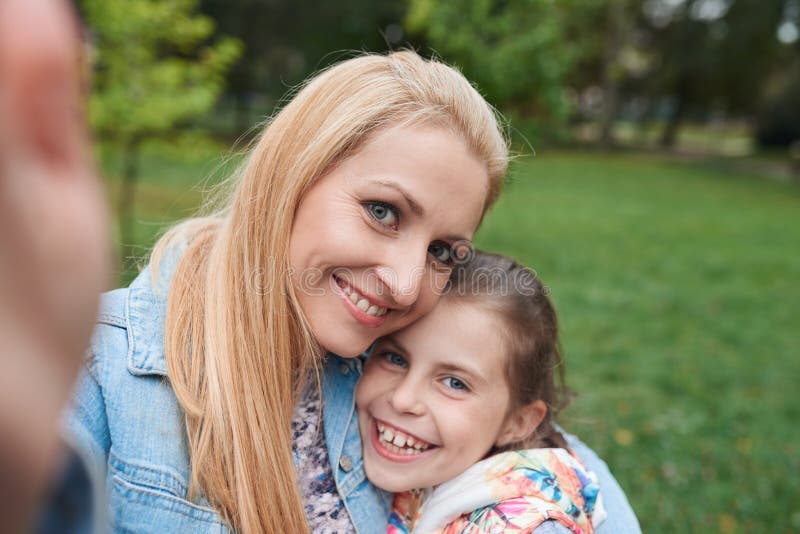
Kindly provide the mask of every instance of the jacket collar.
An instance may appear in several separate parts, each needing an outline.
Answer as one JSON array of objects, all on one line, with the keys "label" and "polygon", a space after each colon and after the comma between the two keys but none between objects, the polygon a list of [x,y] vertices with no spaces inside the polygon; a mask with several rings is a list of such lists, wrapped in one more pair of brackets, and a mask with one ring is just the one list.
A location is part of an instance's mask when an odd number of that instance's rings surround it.
[{"label": "jacket collar", "polygon": [[127,325],[129,340],[127,367],[132,374],[141,376],[152,375],[167,376],[167,368],[164,347],[166,307],[169,284],[184,247],[164,253],[158,268],[157,276],[152,276],[151,263],[144,269],[130,285],[126,307]]}]

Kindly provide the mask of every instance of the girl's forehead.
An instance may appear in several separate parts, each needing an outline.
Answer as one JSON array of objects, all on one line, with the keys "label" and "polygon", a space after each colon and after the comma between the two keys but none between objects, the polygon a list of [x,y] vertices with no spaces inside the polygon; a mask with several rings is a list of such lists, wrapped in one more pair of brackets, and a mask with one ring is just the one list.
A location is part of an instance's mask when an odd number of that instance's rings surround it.
[{"label": "girl's forehead", "polygon": [[431,312],[392,336],[409,353],[411,358],[425,363],[461,362],[485,371],[505,365],[506,349],[497,318],[483,307],[473,302],[442,298]]}]

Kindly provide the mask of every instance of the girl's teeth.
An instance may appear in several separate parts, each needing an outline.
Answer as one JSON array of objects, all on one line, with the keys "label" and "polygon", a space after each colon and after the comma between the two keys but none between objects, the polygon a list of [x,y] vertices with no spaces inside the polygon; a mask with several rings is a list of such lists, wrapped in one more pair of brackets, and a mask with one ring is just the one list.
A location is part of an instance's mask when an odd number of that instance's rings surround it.
[{"label": "girl's teeth", "polygon": [[372,316],[376,316],[378,311],[378,307],[374,305],[371,305],[366,311],[366,313]]},{"label": "girl's teeth", "polygon": [[370,305],[368,301],[366,299],[363,299],[359,300],[357,304],[356,304],[359,309],[365,312],[366,312]]},{"label": "girl's teeth", "polygon": [[377,423],[379,438],[383,446],[394,453],[406,455],[414,454],[418,454],[428,449],[429,445],[422,441],[406,435],[389,427],[382,423]]},{"label": "girl's teeth", "polygon": [[355,304],[357,303],[359,299],[358,295],[354,292],[352,293],[350,293],[349,297],[351,301]]}]

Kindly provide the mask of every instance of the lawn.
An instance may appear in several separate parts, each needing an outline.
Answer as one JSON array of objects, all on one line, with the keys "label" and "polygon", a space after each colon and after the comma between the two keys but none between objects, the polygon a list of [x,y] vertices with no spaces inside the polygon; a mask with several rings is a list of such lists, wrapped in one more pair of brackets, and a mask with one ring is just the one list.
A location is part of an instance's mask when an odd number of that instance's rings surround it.
[{"label": "lawn", "polygon": [[[680,163],[656,156],[586,154],[571,152],[545,153],[515,162],[504,196],[488,216],[476,240],[480,247],[508,254],[534,268],[550,288],[560,315],[568,381],[578,396],[562,418],[564,426],[583,437],[607,461],[627,493],[646,532],[800,532],[800,409],[789,392],[800,383],[800,323],[800,187],[744,172],[735,172],[697,163]],[[221,165],[207,152],[182,157],[150,151],[142,159],[143,176],[136,206],[138,251],[145,252],[165,222],[189,215],[202,198],[198,183]],[[131,278],[135,265],[129,261],[119,276],[123,283]],[[104,157],[105,166],[113,176],[114,158]],[[112,199],[115,179],[108,179]]]}]

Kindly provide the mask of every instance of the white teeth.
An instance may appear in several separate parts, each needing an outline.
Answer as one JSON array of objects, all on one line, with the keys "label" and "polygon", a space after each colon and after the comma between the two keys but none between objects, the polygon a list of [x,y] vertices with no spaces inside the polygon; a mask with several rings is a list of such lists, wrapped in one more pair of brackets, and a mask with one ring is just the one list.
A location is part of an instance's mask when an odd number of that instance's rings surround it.
[{"label": "white teeth", "polygon": [[428,449],[430,445],[423,441],[414,438],[390,427],[383,423],[377,423],[379,440],[385,448],[397,454],[406,455],[413,455],[422,453]]},{"label": "white teeth", "polygon": [[346,296],[360,309],[371,316],[378,317],[385,315],[388,311],[387,307],[382,307],[372,304],[349,286],[344,286],[343,290]]}]

